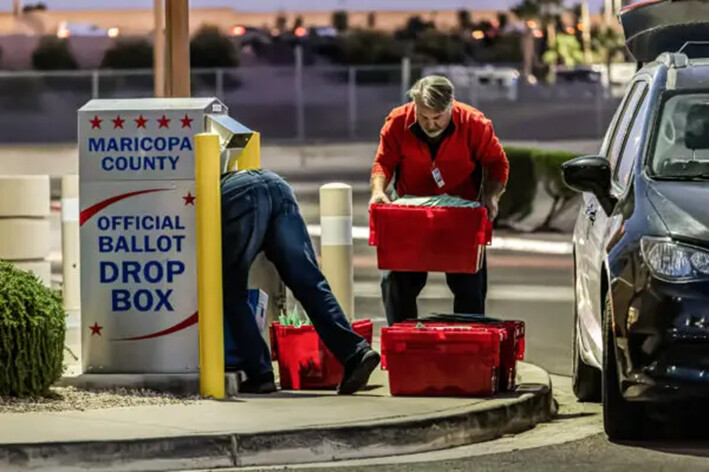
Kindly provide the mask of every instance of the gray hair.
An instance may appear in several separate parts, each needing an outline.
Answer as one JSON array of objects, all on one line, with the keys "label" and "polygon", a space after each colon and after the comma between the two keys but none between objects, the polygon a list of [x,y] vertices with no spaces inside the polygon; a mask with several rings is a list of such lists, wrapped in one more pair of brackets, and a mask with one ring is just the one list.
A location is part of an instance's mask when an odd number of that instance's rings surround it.
[{"label": "gray hair", "polygon": [[454,99],[454,87],[450,80],[443,76],[435,75],[429,75],[418,80],[407,93],[415,102],[438,112],[447,111],[450,107]]}]

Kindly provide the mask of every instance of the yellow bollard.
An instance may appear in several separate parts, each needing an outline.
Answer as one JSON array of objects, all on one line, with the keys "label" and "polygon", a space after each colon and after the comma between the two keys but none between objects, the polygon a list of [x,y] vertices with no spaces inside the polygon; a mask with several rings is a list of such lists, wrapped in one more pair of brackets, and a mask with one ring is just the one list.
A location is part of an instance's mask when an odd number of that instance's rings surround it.
[{"label": "yellow bollard", "polygon": [[247,170],[258,169],[261,167],[260,158],[260,135],[258,132],[254,132],[238,158],[237,163],[237,170]]},{"label": "yellow bollard", "polygon": [[200,395],[220,399],[225,397],[225,382],[224,369],[225,361],[223,323],[221,222],[220,163],[220,146],[218,134],[209,133],[195,134],[196,206],[196,221],[197,227],[196,238],[197,250],[199,330]]}]

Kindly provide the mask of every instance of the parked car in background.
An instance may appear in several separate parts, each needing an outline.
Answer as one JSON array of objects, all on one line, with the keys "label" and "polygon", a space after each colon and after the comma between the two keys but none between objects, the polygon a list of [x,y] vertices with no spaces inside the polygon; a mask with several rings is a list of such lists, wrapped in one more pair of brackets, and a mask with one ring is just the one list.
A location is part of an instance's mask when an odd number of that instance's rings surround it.
[{"label": "parked car in background", "polygon": [[[566,184],[584,194],[573,237],[575,308],[573,343],[573,383],[575,395],[583,401],[602,400],[605,431],[610,439],[638,439],[656,429],[647,423],[655,406],[698,398],[703,404],[709,392],[709,191],[709,49],[688,47],[709,28],[709,3],[695,0],[644,3],[626,11],[626,37],[645,36],[629,47],[642,66],[631,81],[607,131],[598,156],[583,156],[561,166]],[[695,30],[683,26],[690,21],[704,20]],[[643,15],[644,22],[635,22],[635,15]],[[636,25],[642,24],[641,31],[631,31]],[[647,62],[654,53],[660,53],[654,60]]]},{"label": "parked car in background", "polygon": [[85,36],[90,37],[109,37],[113,38],[118,37],[120,33],[119,28],[115,27],[109,28],[102,28],[97,25],[88,23],[70,23],[65,21],[61,21],[57,28],[57,37],[62,38],[77,37],[81,37]]}]

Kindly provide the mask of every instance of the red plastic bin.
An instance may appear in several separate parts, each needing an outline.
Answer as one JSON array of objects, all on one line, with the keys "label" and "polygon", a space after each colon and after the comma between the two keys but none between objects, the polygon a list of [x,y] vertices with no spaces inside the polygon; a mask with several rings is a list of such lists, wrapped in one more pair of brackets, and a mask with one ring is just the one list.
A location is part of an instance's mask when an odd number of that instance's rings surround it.
[{"label": "red plastic bin", "polygon": [[394,326],[382,328],[382,351],[386,356],[391,395],[452,396],[492,396],[497,392],[500,357],[500,344],[505,333],[497,328],[487,330],[448,326],[416,328]]},{"label": "red plastic bin", "polygon": [[383,270],[470,273],[475,273],[480,269],[485,246],[491,243],[492,235],[492,224],[488,219],[487,209],[483,207],[436,207],[406,206],[390,204],[373,204],[370,209],[370,232],[369,245],[377,247],[378,268]]},{"label": "red plastic bin", "polygon": [[[450,322],[418,320],[407,320],[393,325],[407,329],[418,329],[414,326],[421,322],[425,327],[467,327],[473,329],[499,329],[505,331],[505,336],[501,342],[500,351],[500,373],[498,390],[505,391],[513,390],[516,385],[515,381],[516,377],[516,364],[517,360],[524,360],[524,356],[525,344],[524,340],[525,332],[525,322],[517,320],[504,320],[500,323],[480,323]],[[383,370],[387,370],[387,360],[386,355],[382,354],[381,367]],[[382,339],[382,347],[384,342]]]},{"label": "red plastic bin", "polygon": [[[321,340],[312,325],[297,327],[280,325],[277,321],[270,326],[271,351],[273,360],[277,360],[279,372],[281,389],[288,390],[317,389],[330,389],[336,387],[341,380],[343,373],[343,367]],[[353,330],[372,344],[373,325],[371,320],[359,320],[352,323]]]}]

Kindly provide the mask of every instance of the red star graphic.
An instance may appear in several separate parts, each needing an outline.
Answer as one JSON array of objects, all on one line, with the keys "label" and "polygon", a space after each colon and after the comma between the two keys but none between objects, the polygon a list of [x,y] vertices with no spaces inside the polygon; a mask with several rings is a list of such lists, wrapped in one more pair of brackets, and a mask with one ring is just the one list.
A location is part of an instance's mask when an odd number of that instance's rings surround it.
[{"label": "red star graphic", "polygon": [[172,120],[168,119],[163,113],[163,116],[157,120],[159,124],[159,128],[169,128],[169,122]]},{"label": "red star graphic", "polygon": [[104,120],[99,119],[99,118],[96,114],[95,117],[91,120],[90,121],[92,130],[93,129],[97,129],[95,128],[101,129],[101,122]]},{"label": "red star graphic", "polygon": [[122,119],[119,114],[117,117],[118,118],[113,119],[112,121],[114,125],[114,129],[120,128],[123,129],[123,124],[125,121],[125,119]]},{"label": "red star graphic", "polygon": [[138,130],[140,128],[146,129],[146,124],[148,120],[141,115],[143,114],[141,114],[138,119],[133,120],[136,122]]},{"label": "red star graphic", "polygon": [[182,197],[185,201],[184,206],[190,205],[194,206],[194,204],[196,197],[191,194],[191,192],[188,192],[187,196]]},{"label": "red star graphic", "polygon": [[191,128],[191,122],[195,119],[189,118],[187,114],[185,114],[184,118],[180,119],[180,120],[182,123],[182,128],[188,127]]},{"label": "red star graphic", "polygon": [[96,334],[98,334],[100,337],[101,335],[101,331],[103,328],[101,325],[100,327],[96,321],[94,324],[94,325],[89,327],[91,330],[91,334],[92,336]]}]

